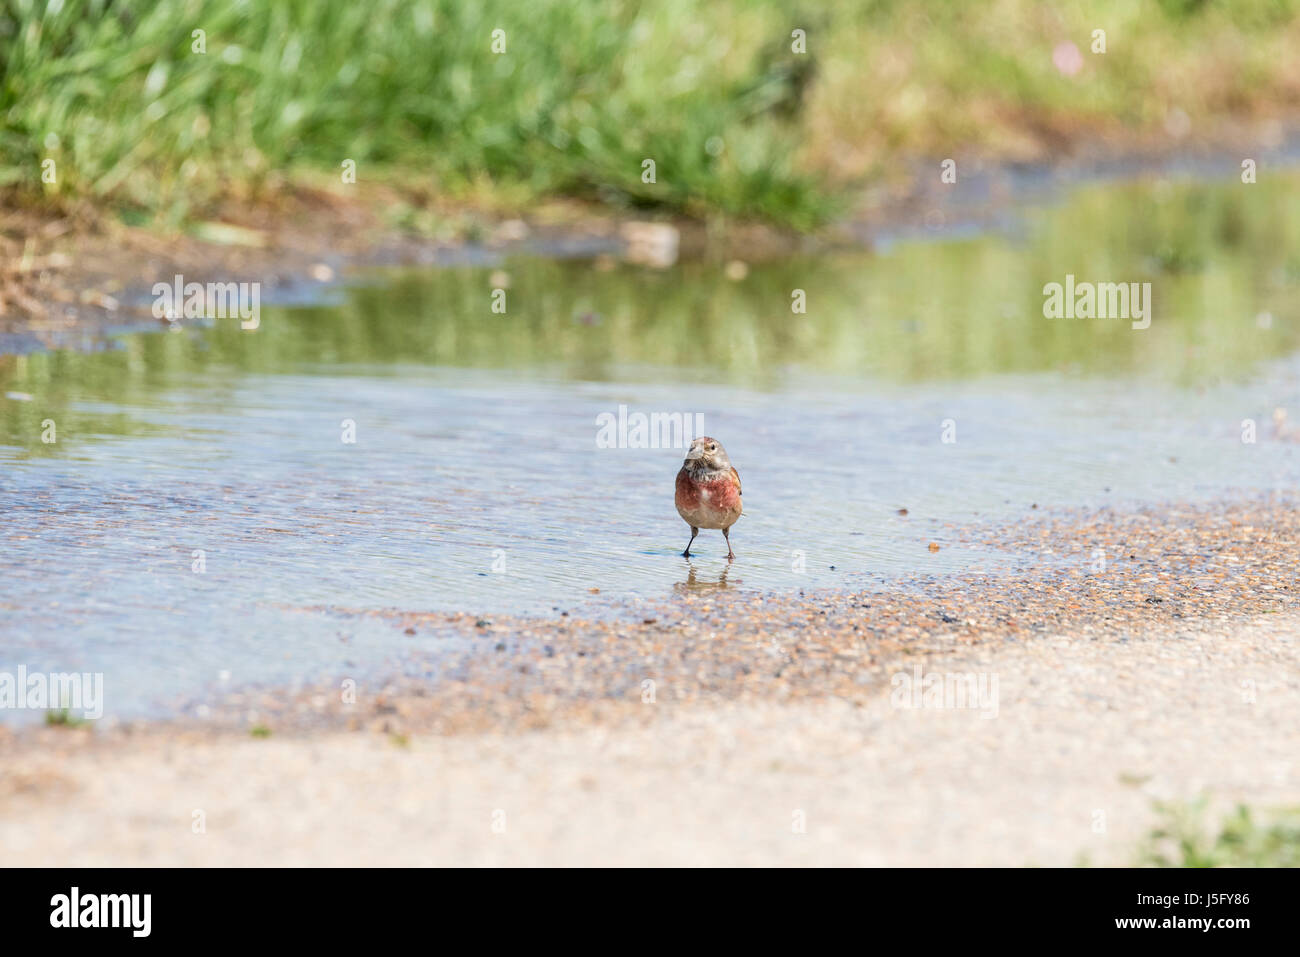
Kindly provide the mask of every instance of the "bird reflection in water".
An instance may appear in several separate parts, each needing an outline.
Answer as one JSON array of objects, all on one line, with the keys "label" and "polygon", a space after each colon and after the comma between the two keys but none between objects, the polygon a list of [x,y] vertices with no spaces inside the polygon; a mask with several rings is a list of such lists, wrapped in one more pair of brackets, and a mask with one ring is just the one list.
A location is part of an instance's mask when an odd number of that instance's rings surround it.
[{"label": "bird reflection in water", "polygon": [[685,581],[674,585],[674,591],[685,591],[723,589],[729,587],[727,579],[731,563],[723,564],[715,577],[701,571],[694,562],[687,560],[688,573]]}]

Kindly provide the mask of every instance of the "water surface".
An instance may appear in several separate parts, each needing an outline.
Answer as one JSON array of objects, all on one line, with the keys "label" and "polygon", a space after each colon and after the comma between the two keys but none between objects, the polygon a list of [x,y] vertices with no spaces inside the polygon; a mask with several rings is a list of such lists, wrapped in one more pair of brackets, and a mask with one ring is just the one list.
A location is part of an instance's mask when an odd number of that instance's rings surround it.
[{"label": "water surface", "polygon": [[[230,323],[119,337],[110,350],[0,356],[0,660],[0,669],[104,671],[112,714],[150,713],[232,682],[291,682],[397,669],[441,640],[434,633],[411,636],[365,610],[543,614],[672,596],[677,588],[803,589],[884,586],[915,573],[948,573],[1027,559],[953,542],[953,527],[1018,519],[1042,508],[1199,499],[1294,486],[1300,468],[1281,407],[1300,419],[1296,180],[1248,186],[1151,181],[1085,188],[1060,205],[1023,210],[989,234],[892,243],[886,250],[783,260],[728,279],[723,263],[691,263],[661,273],[601,262],[522,259],[487,266],[371,274],[334,304],[265,309],[256,333]],[[679,557],[690,533],[671,505],[682,448],[598,448],[598,416],[681,412],[725,443],[744,480],[746,515],[732,532],[737,562],[727,565],[721,533],[702,531],[693,562]],[[1126,320],[1045,320],[1042,287],[1071,273],[1081,280],[1152,283],[1153,325],[1135,331]],[[492,290],[506,288],[506,313],[492,312]],[[793,291],[805,291],[807,313],[791,312]],[[1259,440],[1243,443],[1243,420],[1254,421]]]}]

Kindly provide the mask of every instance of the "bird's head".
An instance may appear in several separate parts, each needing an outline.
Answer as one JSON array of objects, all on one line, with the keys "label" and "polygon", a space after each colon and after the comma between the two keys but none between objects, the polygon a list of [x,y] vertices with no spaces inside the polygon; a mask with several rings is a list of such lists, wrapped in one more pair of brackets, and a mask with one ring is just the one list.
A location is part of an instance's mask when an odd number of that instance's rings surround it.
[{"label": "bird's head", "polygon": [[730,460],[724,448],[717,440],[707,436],[703,436],[693,440],[685,458],[684,467],[693,471],[724,471],[731,468]]}]

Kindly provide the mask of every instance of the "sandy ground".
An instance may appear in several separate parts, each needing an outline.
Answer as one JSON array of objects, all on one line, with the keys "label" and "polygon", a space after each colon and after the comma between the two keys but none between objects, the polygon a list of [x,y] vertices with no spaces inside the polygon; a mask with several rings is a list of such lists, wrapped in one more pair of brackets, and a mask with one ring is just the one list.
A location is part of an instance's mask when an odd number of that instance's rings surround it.
[{"label": "sandy ground", "polygon": [[753,700],[725,706],[677,705],[669,695],[641,705],[643,715],[578,728],[408,737],[340,731],[262,739],[231,735],[197,739],[150,731],[75,752],[23,748],[0,795],[0,844],[5,862],[17,865],[727,865],[1052,865],[1128,863],[1152,820],[1152,800],[1201,796],[1268,807],[1300,800],[1300,617],[1290,612],[1221,627],[1204,621],[1100,639],[1081,632],[972,647],[943,662],[942,669],[997,676],[996,708],[895,708],[887,685],[853,703],[833,698]]}]

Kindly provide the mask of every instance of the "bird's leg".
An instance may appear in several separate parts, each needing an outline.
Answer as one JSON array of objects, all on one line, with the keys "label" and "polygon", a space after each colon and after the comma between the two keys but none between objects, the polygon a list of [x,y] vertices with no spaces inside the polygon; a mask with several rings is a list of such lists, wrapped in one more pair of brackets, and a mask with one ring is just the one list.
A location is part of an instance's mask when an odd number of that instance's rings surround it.
[{"label": "bird's leg", "polygon": [[728,560],[734,560],[735,557],[730,545],[729,536],[729,528],[722,529],[728,548],[728,552],[727,556]]},{"label": "bird's leg", "polygon": [[691,528],[692,533],[691,538],[685,551],[682,553],[683,557],[690,558],[690,547],[698,533],[698,528],[693,526]]}]

